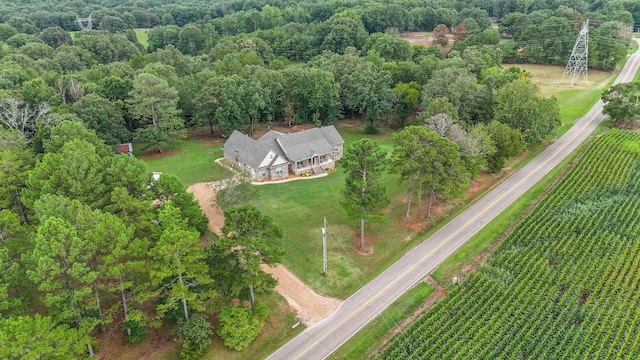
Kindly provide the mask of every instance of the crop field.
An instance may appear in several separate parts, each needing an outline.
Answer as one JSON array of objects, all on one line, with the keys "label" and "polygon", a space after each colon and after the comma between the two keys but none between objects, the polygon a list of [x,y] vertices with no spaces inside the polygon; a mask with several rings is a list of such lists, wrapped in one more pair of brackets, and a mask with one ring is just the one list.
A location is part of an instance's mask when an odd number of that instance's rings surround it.
[{"label": "crop field", "polygon": [[478,271],[449,289],[448,295],[404,332],[398,335],[379,358],[385,359],[549,359],[640,359],[640,312],[637,307],[640,300],[640,175],[640,134],[614,130],[598,139],[563,180],[540,203]]}]

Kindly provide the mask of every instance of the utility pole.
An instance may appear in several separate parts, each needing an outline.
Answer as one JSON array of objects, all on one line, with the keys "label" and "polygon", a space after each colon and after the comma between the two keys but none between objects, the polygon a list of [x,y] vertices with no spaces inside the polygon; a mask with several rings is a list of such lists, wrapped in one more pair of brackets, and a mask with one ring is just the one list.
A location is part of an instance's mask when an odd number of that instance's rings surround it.
[{"label": "utility pole", "polygon": [[562,82],[566,76],[570,74],[571,78],[571,86],[573,86],[580,75],[584,75],[585,85],[588,80],[588,33],[589,21],[587,18],[584,22],[578,36],[571,55],[561,79]]},{"label": "utility pole", "polygon": [[323,272],[325,276],[327,273],[327,249],[326,238],[327,224],[326,217],[324,217],[324,221],[322,230],[323,244]]}]

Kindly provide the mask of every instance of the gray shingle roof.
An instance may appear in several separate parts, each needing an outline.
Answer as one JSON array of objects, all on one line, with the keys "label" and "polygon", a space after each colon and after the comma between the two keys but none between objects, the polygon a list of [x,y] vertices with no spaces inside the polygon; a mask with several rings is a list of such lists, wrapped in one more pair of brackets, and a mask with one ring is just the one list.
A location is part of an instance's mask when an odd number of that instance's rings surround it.
[{"label": "gray shingle roof", "polygon": [[235,130],[234,131],[225,143],[223,151],[234,157],[239,161],[250,166],[254,169],[257,169],[262,161],[267,155],[271,147],[266,143],[257,141],[247,135]]},{"label": "gray shingle roof", "polygon": [[341,144],[345,144],[343,139],[337,131],[335,127],[332,124],[331,126],[327,126],[319,128],[322,133],[327,140],[332,146],[336,146]]},{"label": "gray shingle roof", "polygon": [[299,161],[311,158],[314,155],[321,155],[328,154],[334,151],[334,147],[344,143],[344,141],[333,125],[325,127],[314,128],[297,132],[285,134],[271,130],[257,141],[269,141],[276,138],[280,148],[273,150],[284,155],[291,161]]},{"label": "gray shingle roof", "polygon": [[275,131],[270,131],[257,140],[252,139],[252,138],[237,131],[233,132],[224,145],[224,152],[235,157],[241,162],[247,164],[256,170],[271,149],[272,150],[282,156],[287,158],[291,161],[299,161],[308,159],[315,155],[324,155],[333,152],[335,147],[344,143],[344,141],[333,125],[328,127],[315,128],[287,134]]}]

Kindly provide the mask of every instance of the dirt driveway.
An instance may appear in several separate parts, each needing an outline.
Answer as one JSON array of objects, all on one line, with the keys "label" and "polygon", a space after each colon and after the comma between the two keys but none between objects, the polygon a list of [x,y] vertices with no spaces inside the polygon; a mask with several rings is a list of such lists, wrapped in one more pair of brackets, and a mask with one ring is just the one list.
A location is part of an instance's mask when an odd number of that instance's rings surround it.
[{"label": "dirt driveway", "polygon": [[[263,265],[263,270],[278,279],[278,284],[275,288],[298,313],[298,319],[307,326],[311,326],[331,314],[340,304],[340,300],[323,296],[317,293],[307,286],[291,272],[281,265],[274,267]],[[188,187],[187,191],[194,194],[195,199],[199,202],[200,206],[209,219],[209,230],[220,235],[220,230],[224,223],[224,215],[220,208],[214,205],[216,190],[208,183],[199,183]]]}]

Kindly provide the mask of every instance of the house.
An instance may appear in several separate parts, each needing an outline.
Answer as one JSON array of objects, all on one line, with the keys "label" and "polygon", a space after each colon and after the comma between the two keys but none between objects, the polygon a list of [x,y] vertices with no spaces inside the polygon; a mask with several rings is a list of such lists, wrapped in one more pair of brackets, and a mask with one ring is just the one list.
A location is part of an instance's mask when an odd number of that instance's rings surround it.
[{"label": "house", "polygon": [[301,175],[309,173],[318,174],[325,173],[327,169],[335,168],[337,162],[343,155],[343,147],[344,141],[337,131],[334,126],[326,126],[286,134],[272,130],[256,140],[238,131],[234,131],[222,147],[225,160],[250,174],[256,180],[275,180],[287,178],[290,173]]}]

